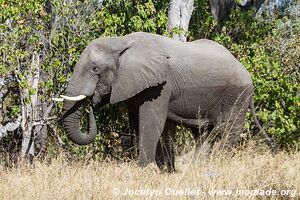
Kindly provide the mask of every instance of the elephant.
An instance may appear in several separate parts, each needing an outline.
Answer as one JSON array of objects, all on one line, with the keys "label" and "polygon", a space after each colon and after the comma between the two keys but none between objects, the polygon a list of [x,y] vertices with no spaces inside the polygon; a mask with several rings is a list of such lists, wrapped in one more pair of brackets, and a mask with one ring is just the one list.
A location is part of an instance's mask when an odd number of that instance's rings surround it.
[{"label": "elephant", "polygon": [[[175,171],[174,135],[178,124],[191,128],[195,139],[198,140],[201,135],[199,127],[199,121],[205,122],[210,132],[226,121],[230,121],[230,128],[226,145],[233,148],[239,141],[240,134],[243,129],[245,114],[249,106],[256,123],[268,143],[274,146],[273,142],[263,129],[256,118],[252,97],[254,90],[250,74],[243,66],[225,47],[211,40],[202,39],[190,42],[182,42],[156,34],[138,32],[119,37],[105,37],[93,40],[89,43],[80,56],[66,90],[66,94],[54,100],[64,101],[63,112],[63,125],[68,137],[75,143],[81,145],[87,144],[93,141],[97,132],[95,119],[92,107],[115,103],[125,101],[128,108],[130,131],[136,134],[138,139],[138,161],[140,166],[145,166],[151,163],[155,163],[161,168],[167,167],[168,171]],[[92,105],[89,110],[89,128],[88,133],[81,133],[80,128],[80,119],[89,102]]]}]

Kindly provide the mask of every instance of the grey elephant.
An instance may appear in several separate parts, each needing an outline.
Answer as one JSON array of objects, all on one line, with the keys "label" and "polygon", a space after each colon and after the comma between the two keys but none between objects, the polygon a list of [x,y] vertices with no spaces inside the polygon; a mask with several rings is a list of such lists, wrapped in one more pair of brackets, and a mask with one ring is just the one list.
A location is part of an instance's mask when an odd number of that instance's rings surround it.
[{"label": "grey elephant", "polygon": [[86,99],[90,99],[93,105],[99,105],[112,104],[123,101],[127,102],[131,131],[138,135],[139,165],[144,166],[152,162],[156,162],[160,168],[167,166],[168,171],[174,170],[174,149],[172,140],[175,134],[177,123],[193,129],[194,139],[198,140],[201,135],[199,131],[199,121],[206,122],[209,131],[229,122],[228,136],[226,144],[233,147],[238,143],[240,134],[243,128],[245,114],[249,105],[255,121],[268,143],[273,144],[271,140],[259,124],[255,115],[253,103],[251,99],[253,92],[253,83],[250,75],[237,59],[225,48],[216,42],[204,39],[185,43],[162,36],[148,33],[139,32],[120,37],[109,37],[97,39],[91,42],[82,53],[74,71],[66,91],[66,95],[60,95],[65,102],[63,107],[64,113],[63,122],[66,133],[73,142],[83,145],[92,142],[96,136],[97,130],[93,110],[89,110],[89,132],[84,134],[80,130],[80,119],[86,106]]}]

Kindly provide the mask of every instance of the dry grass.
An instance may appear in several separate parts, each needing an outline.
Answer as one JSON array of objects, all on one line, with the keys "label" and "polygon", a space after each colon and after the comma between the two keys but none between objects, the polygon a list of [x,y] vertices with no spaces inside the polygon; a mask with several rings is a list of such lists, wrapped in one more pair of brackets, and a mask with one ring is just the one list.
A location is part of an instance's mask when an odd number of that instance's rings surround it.
[{"label": "dry grass", "polygon": [[[33,166],[21,166],[10,169],[0,168],[0,199],[34,200],[51,199],[78,199],[82,200],[87,199],[194,199],[289,199],[296,194],[295,199],[300,199],[299,195],[300,189],[300,153],[292,153],[279,152],[276,156],[272,156],[266,151],[260,150],[250,145],[250,147],[231,155],[217,151],[213,152],[209,158],[205,159],[198,163],[191,163],[192,153],[179,157],[176,162],[177,172],[170,174],[160,172],[155,165],[151,165],[145,168],[139,168],[135,162],[127,163],[118,163],[113,161],[81,163],[70,163],[62,159],[53,160],[51,164],[35,162]],[[209,195],[208,193],[214,190],[232,189],[235,195],[236,190],[253,190],[258,189],[267,191],[271,188],[280,192],[283,190],[296,190],[297,194],[293,193],[289,196],[275,195],[240,195],[236,197],[224,195]],[[148,195],[122,195],[128,189],[137,192],[148,192]],[[180,193],[176,195],[166,195],[172,189]],[[191,190],[198,190],[198,194],[193,195]],[[121,195],[113,195],[113,192],[120,192]],[[186,192],[185,195],[179,192]],[[151,195],[151,192],[156,193]]]}]

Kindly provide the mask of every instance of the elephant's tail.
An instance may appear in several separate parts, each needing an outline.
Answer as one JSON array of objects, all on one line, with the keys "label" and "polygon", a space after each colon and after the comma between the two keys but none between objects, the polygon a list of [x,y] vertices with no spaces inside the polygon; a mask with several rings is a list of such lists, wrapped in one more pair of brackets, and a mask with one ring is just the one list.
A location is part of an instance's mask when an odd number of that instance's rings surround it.
[{"label": "elephant's tail", "polygon": [[254,105],[252,97],[250,100],[250,109],[254,119],[255,124],[257,125],[268,146],[270,147],[272,152],[275,153],[276,153],[277,149],[277,145],[276,144],[268,135],[260,124],[258,120],[256,115]]}]

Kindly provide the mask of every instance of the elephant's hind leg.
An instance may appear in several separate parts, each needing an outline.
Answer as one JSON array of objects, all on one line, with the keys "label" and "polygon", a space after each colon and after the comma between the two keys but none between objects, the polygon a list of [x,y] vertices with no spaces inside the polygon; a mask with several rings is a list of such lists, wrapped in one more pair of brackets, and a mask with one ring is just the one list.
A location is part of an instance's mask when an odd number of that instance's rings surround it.
[{"label": "elephant's hind leg", "polygon": [[246,112],[246,110],[244,106],[234,106],[234,107],[227,111],[222,114],[222,119],[219,121],[223,124],[219,127],[222,127],[221,131],[222,139],[222,145],[225,149],[229,150],[233,148],[236,148],[239,144],[241,139],[241,135],[243,131],[244,123]]},{"label": "elephant's hind leg", "polygon": [[156,162],[160,169],[163,169],[166,165],[168,173],[169,172],[171,172],[175,171],[175,163],[174,138],[176,131],[176,126],[174,123],[170,122],[167,121],[163,132],[159,142],[157,146],[156,153]]},{"label": "elephant's hind leg", "polygon": [[192,127],[191,129],[195,142],[195,152],[193,160],[193,162],[196,162],[198,159],[200,155],[201,151],[201,149],[205,149],[204,150],[205,155],[208,155],[210,153],[210,149],[212,144],[214,140],[214,137],[212,137],[211,133],[214,127],[212,126],[214,125],[204,125],[204,126],[199,129],[199,128]]}]

